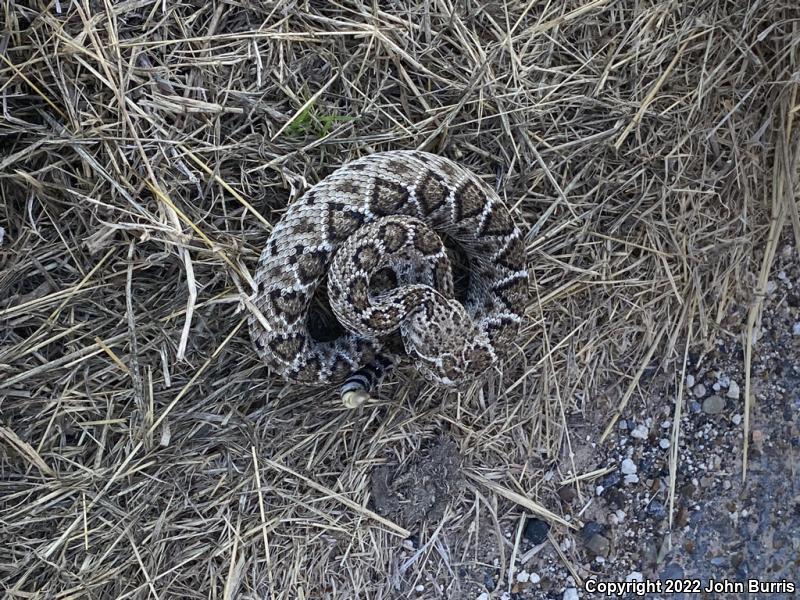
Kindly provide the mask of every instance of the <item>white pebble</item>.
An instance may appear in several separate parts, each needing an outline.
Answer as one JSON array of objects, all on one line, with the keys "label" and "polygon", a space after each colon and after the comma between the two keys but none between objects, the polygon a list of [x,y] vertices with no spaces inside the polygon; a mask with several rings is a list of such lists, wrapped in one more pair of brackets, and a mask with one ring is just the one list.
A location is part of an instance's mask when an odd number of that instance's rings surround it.
[{"label": "white pebble", "polygon": [[415,586],[415,591],[420,593],[424,591],[424,585],[420,585],[422,584]]},{"label": "white pebble", "polygon": [[660,448],[664,449],[668,449],[670,446],[670,441],[667,439],[660,439],[659,444]]},{"label": "white pebble", "polygon": [[712,388],[715,390],[713,391],[719,392],[720,391],[722,386],[721,386],[719,382],[715,382],[712,386]]},{"label": "white pebble", "polygon": [[629,484],[631,484],[639,482],[639,478],[637,474],[629,474],[624,476],[624,483]]},{"label": "white pebble", "polygon": [[640,424],[635,427],[631,433],[631,437],[641,439],[646,439],[648,436],[648,430],[644,425]]},{"label": "white pebble", "polygon": [[483,592],[475,599],[478,600],[490,600],[490,596],[489,593],[485,592]]},{"label": "white pebble", "polygon": [[661,428],[665,429],[669,429],[671,427],[672,423],[670,420],[666,420],[661,423]]},{"label": "white pebble", "polygon": [[624,521],[626,517],[626,514],[624,510],[618,509],[615,513],[615,515],[620,523]]},{"label": "white pebble", "polygon": [[794,324],[792,330],[793,335],[798,336],[800,336],[800,321],[799,321],[795,323]]},{"label": "white pebble", "polygon": [[626,582],[642,582],[643,580],[643,574],[640,572],[634,571],[632,572],[626,576]]},{"label": "white pebble", "polygon": [[529,579],[530,583],[534,584],[538,584],[539,583],[541,579],[539,575],[535,573],[531,573]]},{"label": "white pebble", "polygon": [[579,595],[577,589],[572,587],[566,589],[563,596],[563,600],[579,600]]},{"label": "white pebble", "polygon": [[686,384],[689,388],[693,387],[695,383],[695,379],[694,375],[690,374],[687,374],[686,379]]},{"label": "white pebble", "polygon": [[699,383],[694,387],[693,391],[694,395],[698,398],[702,398],[706,393],[706,389],[704,384],[700,383]]},{"label": "white pebble", "polygon": [[636,473],[638,469],[635,463],[631,459],[627,458],[622,461],[621,465],[621,469],[620,469],[622,473],[628,475]]},{"label": "white pebble", "polygon": [[728,398],[739,399],[740,395],[740,389],[738,384],[735,380],[730,380],[729,388],[727,394],[726,394]]},{"label": "white pebble", "polygon": [[731,419],[734,424],[738,426],[741,422],[743,417],[739,414],[734,414]]},{"label": "white pebble", "polygon": [[523,583],[528,582],[530,578],[530,574],[523,570],[516,574],[516,580],[519,582]]}]

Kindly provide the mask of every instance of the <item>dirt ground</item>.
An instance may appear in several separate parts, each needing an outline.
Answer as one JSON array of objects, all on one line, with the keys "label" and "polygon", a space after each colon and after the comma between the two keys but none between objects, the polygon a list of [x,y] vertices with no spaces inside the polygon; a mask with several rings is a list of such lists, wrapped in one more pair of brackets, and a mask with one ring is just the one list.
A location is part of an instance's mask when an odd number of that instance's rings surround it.
[{"label": "dirt ground", "polygon": [[[595,598],[598,583],[757,579],[774,587],[749,597],[789,598],[788,583],[798,584],[798,450],[800,182],[800,8],[796,0],[570,0],[559,2],[242,0],[6,1],[0,5],[0,593],[10,599],[96,599],[486,600]],[[524,234],[531,297],[517,341],[483,380],[450,392],[430,386],[411,368],[399,368],[364,407],[344,408],[335,389],[290,386],[258,360],[247,327],[258,257],[287,207],[342,164],[378,151],[415,149],[441,154],[470,169],[497,193]],[[323,301],[308,322],[320,338],[337,333]]]},{"label": "dirt ground", "polygon": [[[738,305],[722,321],[717,336],[708,347],[689,350],[684,374],[658,375],[642,384],[642,399],[622,414],[607,444],[596,444],[607,416],[599,413],[571,423],[576,434],[575,462],[580,472],[597,473],[579,489],[566,485],[557,492],[563,512],[581,518],[581,531],[532,539],[526,527],[518,544],[521,519],[505,519],[496,535],[487,535],[476,555],[457,567],[461,587],[453,598],[547,599],[608,597],[600,592],[588,593],[584,583],[592,578],[599,582],[684,580],[687,592],[620,594],[623,598],[795,598],[797,593],[786,586],[800,582],[800,346],[800,263],[795,245],[784,237],[768,286],[753,364],[751,431],[746,478],[742,477],[744,389],[742,332],[747,320],[746,305]],[[752,579],[760,586],[758,594],[706,592],[711,582],[748,582]],[[674,496],[670,501],[670,459],[677,403],[680,407],[678,450],[679,459]],[[574,557],[573,571],[565,567],[557,548]],[[685,383],[681,391],[676,380],[683,376]]]}]

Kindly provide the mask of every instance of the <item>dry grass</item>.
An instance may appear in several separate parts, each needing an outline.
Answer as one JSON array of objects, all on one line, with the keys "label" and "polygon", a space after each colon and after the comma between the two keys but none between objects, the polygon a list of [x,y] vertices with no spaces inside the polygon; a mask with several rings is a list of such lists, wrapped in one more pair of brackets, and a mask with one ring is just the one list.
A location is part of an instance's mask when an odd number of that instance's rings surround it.
[{"label": "dry grass", "polygon": [[[556,538],[570,534],[554,492],[561,480],[586,487],[571,458],[583,417],[601,416],[592,441],[647,393],[647,378],[658,369],[674,377],[676,394],[687,345],[738,334],[717,327],[730,304],[763,287],[771,259],[757,266],[750,257],[788,223],[800,234],[790,174],[796,172],[800,11],[795,0],[658,2],[596,0],[559,3],[497,3],[408,0],[385,2],[59,1],[23,3],[4,0],[0,56],[0,584],[10,598],[215,597],[389,598],[424,582],[432,597],[459,598],[457,566],[478,559],[479,532],[490,534],[525,511],[549,510]],[[292,393],[258,364],[248,338],[244,304],[259,251],[286,204],[342,162],[375,151],[402,147],[438,151],[472,167],[500,191],[525,230],[536,291],[518,349],[490,382],[463,394],[443,394],[402,375],[384,388],[381,400],[353,413],[341,408],[332,392]],[[405,529],[369,510],[369,473],[382,460],[405,460],[442,430],[449,433],[465,457],[468,484],[442,520],[420,533],[423,550],[404,563],[397,552]]]}]

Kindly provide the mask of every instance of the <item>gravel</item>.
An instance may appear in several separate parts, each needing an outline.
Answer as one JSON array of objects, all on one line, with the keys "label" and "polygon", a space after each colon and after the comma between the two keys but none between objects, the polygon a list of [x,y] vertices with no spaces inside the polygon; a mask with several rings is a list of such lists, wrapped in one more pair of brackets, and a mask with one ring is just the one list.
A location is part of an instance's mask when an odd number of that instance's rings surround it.
[{"label": "gravel", "polygon": [[725,410],[726,403],[724,399],[717,395],[711,395],[703,401],[702,407],[703,413],[714,415],[721,413]]},{"label": "gravel", "polygon": [[540,519],[533,517],[528,517],[523,534],[525,538],[531,543],[535,545],[543,543],[547,538],[550,527],[548,523]]},{"label": "gravel", "polygon": [[563,596],[563,600],[579,600],[579,597],[577,589],[572,587],[566,589]]}]

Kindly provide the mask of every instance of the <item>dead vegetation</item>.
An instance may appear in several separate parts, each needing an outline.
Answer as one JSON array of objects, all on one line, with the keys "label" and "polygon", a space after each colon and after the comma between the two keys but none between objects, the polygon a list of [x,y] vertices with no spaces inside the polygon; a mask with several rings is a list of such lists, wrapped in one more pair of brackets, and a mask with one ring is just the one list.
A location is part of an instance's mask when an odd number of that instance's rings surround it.
[{"label": "dead vegetation", "polygon": [[[720,336],[752,336],[778,233],[788,224],[800,241],[800,221],[792,193],[796,173],[800,12],[794,0],[669,2],[593,1],[503,3],[398,0],[390,2],[50,1],[4,2],[0,43],[0,585],[10,598],[150,597],[390,598],[424,584],[426,597],[464,598],[457,566],[478,560],[477,539],[534,510],[552,522],[556,539],[572,533],[555,493],[563,480],[586,496],[585,478],[571,462],[577,421],[600,418],[592,440],[639,401],[653,372],[673,373],[677,395],[686,346]],[[352,413],[339,406],[335,393],[289,391],[257,362],[246,331],[244,301],[260,248],[286,205],[344,161],[379,150],[402,148],[441,152],[471,167],[500,191],[526,233],[535,294],[517,350],[488,383],[462,394],[443,394],[403,374],[384,388],[381,400]],[[422,550],[401,561],[398,549],[410,531],[372,511],[370,477],[377,464],[408,464],[423,444],[443,433],[454,440],[464,461],[465,482],[441,519],[416,532]],[[738,331],[720,330],[721,318],[736,297],[752,299],[751,319]],[[767,247],[762,264],[751,259],[758,247]],[[560,557],[571,571],[576,558],[568,552]]]}]

